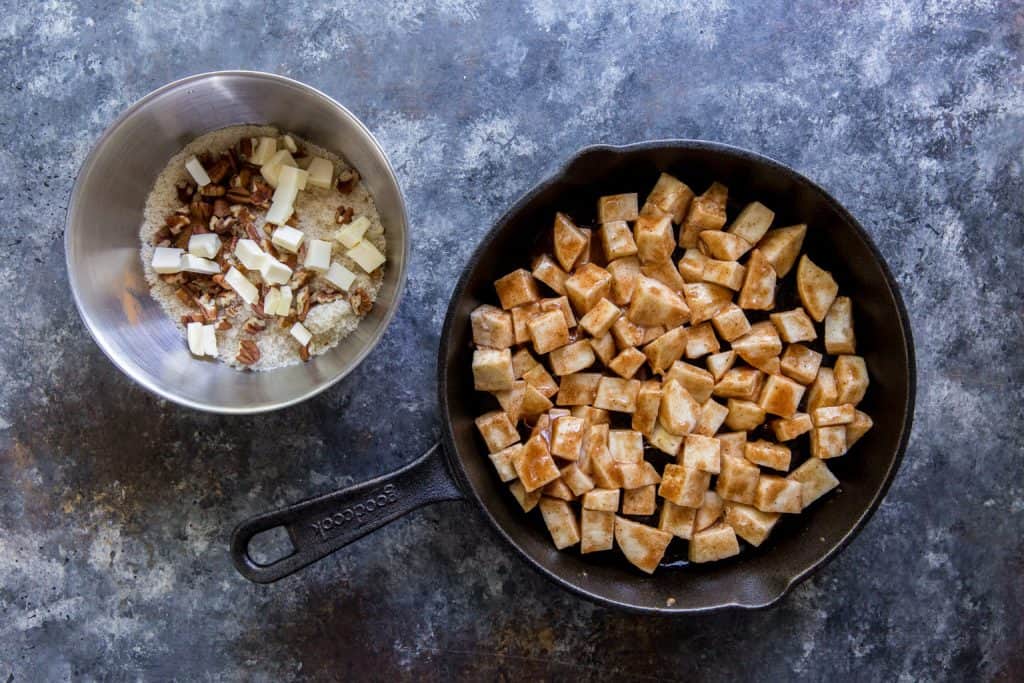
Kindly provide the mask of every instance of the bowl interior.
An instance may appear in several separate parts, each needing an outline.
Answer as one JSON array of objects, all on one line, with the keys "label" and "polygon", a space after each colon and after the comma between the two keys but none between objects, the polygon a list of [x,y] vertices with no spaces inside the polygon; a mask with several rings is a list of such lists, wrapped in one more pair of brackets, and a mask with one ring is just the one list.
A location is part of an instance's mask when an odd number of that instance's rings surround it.
[{"label": "bowl interior", "polygon": [[[185,405],[224,413],[252,413],[293,404],[326,388],[352,370],[380,338],[395,309],[402,288],[407,257],[407,221],[400,189],[385,155],[368,130],[351,113],[315,89],[278,76],[249,72],[225,72],[196,76],[165,86],[137,103],[110,126],[82,167],[69,208],[65,240],[70,282],[83,319],[105,353],[130,376],[159,395]],[[148,192],[170,157],[195,138],[210,131],[237,124],[271,124],[341,154],[358,169],[374,197],[386,231],[388,263],[376,306],[358,328],[335,348],[306,363],[267,372],[240,372],[215,361],[192,358],[177,329],[149,293],[139,256],[139,229]]]},{"label": "bowl interior", "polygon": [[[647,610],[686,611],[712,609],[732,605],[754,607],[769,604],[843,546],[876,507],[896,470],[910,426],[914,380],[909,327],[893,280],[876,249],[854,219],[822,190],[791,170],[764,157],[722,145],[686,141],[643,144],[624,148],[591,147],[513,208],[480,245],[454,294],[442,343],[441,404],[446,405],[455,449],[453,465],[499,530],[538,568],[583,594],[610,603]],[[828,462],[841,482],[840,491],[827,496],[802,515],[786,515],[760,549],[745,548],[739,557],[708,565],[689,565],[677,554],[666,555],[666,565],[649,577],[630,567],[615,551],[582,558],[577,552],[556,552],[537,510],[526,516],[495,475],[472,419],[492,406],[474,391],[470,366],[471,331],[468,323],[470,310],[483,303],[497,304],[492,281],[525,263],[539,232],[549,230],[555,210],[566,211],[582,224],[593,224],[597,197],[603,194],[649,190],[662,170],[674,174],[700,193],[715,179],[728,185],[732,217],[744,203],[757,199],[776,211],[775,226],[808,223],[804,252],[835,275],[842,293],[853,297],[858,352],[866,358],[872,383],[862,407],[876,424],[845,456]],[[795,280],[795,267],[785,280]]]}]

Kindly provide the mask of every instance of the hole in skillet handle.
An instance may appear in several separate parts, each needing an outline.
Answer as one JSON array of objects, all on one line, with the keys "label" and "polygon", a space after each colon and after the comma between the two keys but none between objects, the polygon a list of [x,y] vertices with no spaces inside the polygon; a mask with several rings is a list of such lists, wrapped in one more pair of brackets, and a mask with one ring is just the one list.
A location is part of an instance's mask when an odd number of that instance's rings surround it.
[{"label": "hole in skillet handle", "polygon": [[[366,482],[294,504],[281,509],[254,517],[239,524],[232,533],[231,554],[237,569],[245,578],[257,583],[269,583],[279,580],[324,557],[413,510],[430,503],[465,498],[445,466],[443,448],[437,444],[416,460],[397,470]],[[282,543],[274,543],[269,549],[265,542],[268,536],[281,534],[283,528],[293,551],[280,557]],[[276,549],[276,559],[265,561],[265,550]]]}]

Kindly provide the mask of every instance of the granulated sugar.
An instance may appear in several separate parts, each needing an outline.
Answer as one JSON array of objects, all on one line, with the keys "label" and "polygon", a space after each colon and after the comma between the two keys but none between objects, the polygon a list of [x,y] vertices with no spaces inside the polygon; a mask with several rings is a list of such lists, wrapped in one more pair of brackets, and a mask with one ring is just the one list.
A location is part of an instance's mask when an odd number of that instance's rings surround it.
[{"label": "granulated sugar", "polygon": [[[167,216],[183,206],[178,196],[177,184],[192,180],[185,169],[185,162],[190,156],[208,152],[215,156],[235,146],[243,137],[278,136],[282,133],[274,127],[245,125],[216,130],[196,139],[172,158],[157,179],[146,203],[143,223],[140,228],[141,254],[145,275],[153,296],[181,331],[182,345],[187,344],[181,318],[196,311],[180,301],[175,294],[177,286],[165,282],[151,268],[155,234],[163,228]],[[326,189],[309,186],[299,193],[294,205],[298,220],[297,227],[305,233],[306,240],[319,239],[332,243],[332,260],[339,262],[357,276],[350,290],[361,287],[372,301],[376,301],[384,265],[371,277],[344,255],[345,248],[333,238],[340,227],[336,222],[336,211],[341,204],[352,208],[356,216],[366,216],[371,224],[363,238],[385,254],[384,230],[372,197],[361,181],[350,194],[342,195],[333,187]],[[255,316],[247,306],[242,306],[239,312],[228,318],[233,323],[230,329],[217,332],[219,359],[235,367],[268,370],[300,362],[298,342],[280,324],[282,318],[268,316],[266,329],[252,336],[242,329],[245,322]],[[314,335],[309,349],[312,356],[323,353],[336,345],[356,328],[361,319],[344,299],[311,307],[303,325]],[[296,138],[309,155],[326,158],[334,164],[336,175],[350,166],[338,155]],[[254,365],[242,365],[235,360],[242,339],[254,340],[260,351],[260,359]],[[257,228],[262,229],[264,212],[254,210]],[[250,278],[257,286],[261,283],[258,273],[249,273]]]}]

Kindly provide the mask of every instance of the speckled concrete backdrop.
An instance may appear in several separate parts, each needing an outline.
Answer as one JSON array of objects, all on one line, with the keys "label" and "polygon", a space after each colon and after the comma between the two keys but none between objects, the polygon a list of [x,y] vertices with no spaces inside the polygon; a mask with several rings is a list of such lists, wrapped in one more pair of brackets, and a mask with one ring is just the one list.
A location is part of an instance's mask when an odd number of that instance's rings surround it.
[{"label": "speckled concrete backdrop", "polygon": [[[818,679],[835,674],[864,680],[1022,678],[1024,467],[1022,460],[1022,140],[1024,136],[1023,5],[995,0],[808,3],[646,3],[616,9],[601,1],[504,3],[447,0],[421,7],[399,0],[364,3],[274,2],[265,10],[218,2],[49,2],[0,6],[0,217],[0,680],[122,678],[287,680],[360,674],[371,678],[477,676],[732,678],[737,675]],[[790,163],[831,190],[871,231],[903,286],[918,342],[920,389],[915,433],[900,476],[870,526],[840,558],[772,611],[670,621],[625,615],[581,602],[531,572],[460,502],[423,510],[290,580],[264,588],[239,579],[225,554],[229,530],[247,515],[394,468],[424,450],[438,436],[433,373],[435,346],[450,287],[477,238],[513,200],[582,144],[696,136],[749,147]],[[103,128],[132,101],[169,80],[200,71],[242,67],[279,72],[321,87],[363,118],[391,155],[409,200],[414,242],[408,294],[384,342],[347,382],[302,406],[258,419],[219,418],[175,408],[131,385],[102,355],[81,326],[67,290],[61,239],[65,206],[76,169]]]}]

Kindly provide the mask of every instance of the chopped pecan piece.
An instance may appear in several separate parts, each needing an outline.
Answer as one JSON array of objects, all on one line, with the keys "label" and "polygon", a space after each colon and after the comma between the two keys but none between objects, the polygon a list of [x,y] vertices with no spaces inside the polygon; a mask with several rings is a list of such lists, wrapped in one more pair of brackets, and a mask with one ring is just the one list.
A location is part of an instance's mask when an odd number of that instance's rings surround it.
[{"label": "chopped pecan piece", "polygon": [[181,322],[184,326],[194,322],[201,322],[200,316],[188,314],[181,316]]},{"label": "chopped pecan piece", "polygon": [[304,286],[313,278],[314,272],[299,268],[294,271],[294,272],[288,284],[294,291]]},{"label": "chopped pecan piece", "polygon": [[211,184],[205,185],[200,189],[200,194],[204,197],[220,197],[226,195],[226,190],[223,186],[212,183]]},{"label": "chopped pecan piece", "polygon": [[264,208],[268,207],[273,194],[273,191],[271,187],[258,178],[253,178],[250,190],[250,203]]},{"label": "chopped pecan piece", "polygon": [[175,292],[176,297],[185,305],[191,307],[196,307],[198,304],[190,291],[184,287],[179,287]]},{"label": "chopped pecan piece", "polygon": [[242,158],[246,160],[252,156],[253,151],[252,142],[252,138],[248,137],[243,137],[239,143],[239,153]]},{"label": "chopped pecan piece", "polygon": [[211,323],[217,320],[217,306],[210,294],[205,293],[196,300],[202,315],[206,323]]},{"label": "chopped pecan piece", "polygon": [[166,218],[165,223],[166,227],[172,235],[177,235],[190,223],[190,219],[188,215],[175,212]]},{"label": "chopped pecan piece", "polygon": [[355,211],[350,207],[342,205],[337,208],[336,213],[336,223],[341,225],[348,224],[352,219]]},{"label": "chopped pecan piece", "polygon": [[373,303],[368,292],[361,287],[355,287],[350,294],[349,298],[349,302],[353,310],[357,315],[362,316],[370,312],[373,307]]},{"label": "chopped pecan piece", "polygon": [[[232,161],[230,157],[226,155],[222,155],[214,164],[207,169],[207,173],[210,179],[211,183],[215,186],[221,183],[228,175],[232,168]],[[206,188],[211,186],[204,186],[202,194],[206,195]]]},{"label": "chopped pecan piece", "polygon": [[310,359],[310,354],[309,350],[308,346],[301,346],[299,349],[299,354],[300,358],[304,363]]},{"label": "chopped pecan piece", "polygon": [[180,232],[174,241],[174,245],[176,248],[187,249],[189,239],[193,233],[194,229],[192,224]]},{"label": "chopped pecan piece", "polygon": [[214,201],[212,211],[214,217],[223,218],[230,215],[230,205],[229,201],[223,198],[219,198]]},{"label": "chopped pecan piece", "polygon": [[250,334],[256,334],[266,329],[267,324],[265,320],[258,318],[250,318],[243,326],[244,331]]},{"label": "chopped pecan piece", "polygon": [[324,304],[333,302],[344,298],[344,294],[342,292],[321,290],[312,295],[312,301],[316,304]]},{"label": "chopped pecan piece", "polygon": [[224,331],[229,330],[232,326],[231,321],[225,318],[221,320],[217,324],[216,329],[220,331]]},{"label": "chopped pecan piece", "polygon": [[343,194],[349,194],[354,190],[360,179],[360,175],[356,169],[350,168],[340,172],[338,178],[336,185],[338,191]]},{"label": "chopped pecan piece", "polygon": [[299,223],[299,216],[297,211],[293,209],[292,215],[286,220],[286,225],[293,227],[298,227]]},{"label": "chopped pecan piece", "polygon": [[159,276],[161,280],[169,284],[174,285],[181,285],[185,283],[186,279],[184,273],[175,273],[171,274],[163,274]]},{"label": "chopped pecan piece", "polygon": [[255,364],[260,358],[260,352],[258,347],[254,341],[250,340],[241,340],[240,347],[236,359],[240,363],[248,365]]},{"label": "chopped pecan piece", "polygon": [[248,238],[259,243],[263,238],[260,233],[256,228],[254,223],[250,222],[246,222],[244,226]]},{"label": "chopped pecan piece", "polygon": [[231,204],[247,204],[250,200],[250,192],[244,187],[231,187],[225,194],[225,200]]},{"label": "chopped pecan piece", "polygon": [[307,287],[303,287],[295,294],[295,302],[296,316],[299,321],[305,321],[306,315],[307,315],[311,304],[309,288]]},{"label": "chopped pecan piece", "polygon": [[191,202],[196,189],[195,183],[186,181],[185,182],[181,182],[176,185],[177,194],[179,201],[183,204],[187,204]]}]

